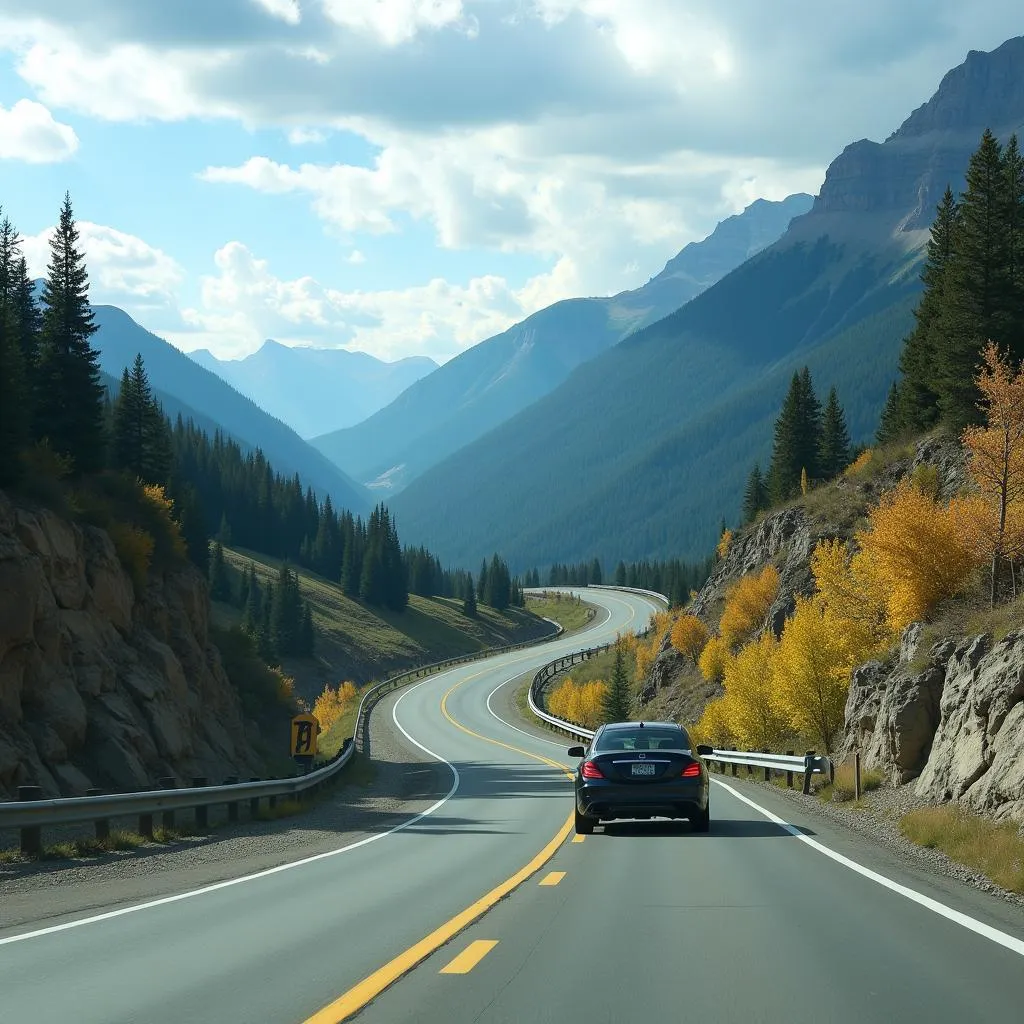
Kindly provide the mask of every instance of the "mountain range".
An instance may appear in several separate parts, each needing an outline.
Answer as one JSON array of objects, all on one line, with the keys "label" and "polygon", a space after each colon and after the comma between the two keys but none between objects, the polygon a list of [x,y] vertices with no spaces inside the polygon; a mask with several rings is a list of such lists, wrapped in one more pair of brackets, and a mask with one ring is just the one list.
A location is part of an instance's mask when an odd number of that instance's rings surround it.
[{"label": "mountain range", "polygon": [[205,430],[220,429],[248,450],[260,447],[277,472],[289,476],[296,473],[321,496],[330,494],[335,506],[361,514],[369,509],[369,494],[286,425],[266,412],[215,374],[199,365],[172,345],[143,328],[119,307],[94,304],[93,311],[98,329],[91,342],[99,352],[101,371],[117,380],[138,354],[142,355],[149,376],[167,414],[173,417],[180,412],[186,419],[192,416]]},{"label": "mountain range", "polygon": [[305,439],[355,425],[392,401],[409,386],[438,367],[434,360],[419,355],[387,363],[366,353],[346,350],[287,346],[268,339],[258,351],[241,359],[221,360],[205,348],[188,353],[195,362],[216,374],[269,413],[287,424]]},{"label": "mountain range", "polygon": [[937,92],[883,142],[855,141],[834,160],[810,212],[794,219],[782,237],[676,311],[609,347],[577,368],[537,403],[465,446],[415,480],[391,502],[405,537],[426,542],[446,560],[470,565],[497,548],[518,568],[598,556],[605,560],[666,556],[702,557],[713,547],[723,517],[735,519],[745,478],[755,460],[769,456],[772,421],[794,369],[809,364],[820,392],[837,385],[855,440],[868,440],[875,430],[920,287],[920,260],[935,207],[947,185],[962,190],[968,160],[987,126],[1003,138],[1024,127],[1024,38],[1014,38],[988,54],[975,51],[943,78]]},{"label": "mountain range", "polygon": [[451,454],[505,422],[559,386],[578,367],[606,351],[630,333],[669,314],[779,237],[793,217],[810,210],[812,197],[798,193],[781,202],[756,201],[742,213],[723,221],[707,239],[688,245],[644,286],[606,298],[582,298],[556,302],[502,333],[476,345],[409,387],[394,401],[357,426],[312,439],[314,445],[351,476],[377,490],[394,493]]}]

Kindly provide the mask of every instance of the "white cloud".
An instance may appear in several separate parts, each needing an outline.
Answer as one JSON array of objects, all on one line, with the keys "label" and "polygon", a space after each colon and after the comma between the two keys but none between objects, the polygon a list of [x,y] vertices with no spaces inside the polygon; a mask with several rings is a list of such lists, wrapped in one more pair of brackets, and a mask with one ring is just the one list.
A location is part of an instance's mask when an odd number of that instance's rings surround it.
[{"label": "white cloud", "polygon": [[325,141],[327,136],[323,131],[312,129],[299,127],[289,130],[287,138],[292,145],[300,145],[317,143],[321,143]]},{"label": "white cloud", "polygon": [[366,257],[359,249],[353,249],[345,260],[351,264],[362,264],[366,262]]},{"label": "white cloud", "polygon": [[561,260],[552,273],[533,278],[518,290],[498,275],[481,275],[462,285],[436,279],[412,288],[371,292],[330,289],[309,276],[287,281],[273,275],[267,261],[257,257],[237,240],[222,247],[214,256],[216,273],[202,278],[200,304],[181,312],[188,331],[163,331],[163,335],[184,349],[209,348],[222,358],[235,358],[256,350],[268,336],[287,344],[313,344],[367,351],[386,360],[421,353],[442,361],[481,340],[500,332],[537,309],[572,292],[578,283],[569,264]]},{"label": "white cloud", "polygon": [[290,25],[297,25],[301,20],[301,12],[298,0],[252,0],[256,5],[272,16]]},{"label": "white cloud", "polygon": [[27,99],[20,99],[9,110],[0,105],[0,159],[11,159],[34,163],[46,163],[63,161],[71,157],[78,149],[79,141],[75,131],[68,125],[56,121],[49,110],[41,104]]},{"label": "white cloud", "polygon": [[[176,307],[178,290],[184,279],[184,270],[171,256],[137,237],[114,228],[79,220],[77,224],[90,278],[90,299],[96,303],[109,303],[123,306],[136,313],[165,312]],[[23,249],[30,274],[36,278],[45,276],[49,253],[49,240],[54,228],[49,228],[36,235],[26,237],[23,242]]]},{"label": "white cloud", "polygon": [[476,22],[466,17],[462,0],[352,0],[323,0],[323,6],[328,18],[340,26],[373,35],[390,47],[412,40],[421,30],[438,30],[446,27],[457,26],[472,32]]}]

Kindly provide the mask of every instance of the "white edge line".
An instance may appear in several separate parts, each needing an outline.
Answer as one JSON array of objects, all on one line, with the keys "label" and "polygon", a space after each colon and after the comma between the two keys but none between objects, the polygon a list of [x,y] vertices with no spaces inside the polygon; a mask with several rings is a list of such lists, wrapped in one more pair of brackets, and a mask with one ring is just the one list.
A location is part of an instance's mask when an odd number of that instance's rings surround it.
[{"label": "white edge line", "polygon": [[395,703],[392,712],[393,721],[407,739],[430,756],[448,767],[453,775],[453,783],[447,794],[425,810],[392,828],[339,848],[256,872],[187,891],[59,924],[0,938],[0,946],[34,939],[117,918],[141,911],[174,903],[269,876],[342,854],[362,847],[400,831],[433,814],[453,796],[459,787],[460,776],[452,764],[414,739],[397,720],[397,708],[409,693],[428,682],[437,680],[447,672],[428,677],[406,689]]},{"label": "white edge line", "polygon": [[170,904],[265,877],[339,855],[364,846],[402,830],[433,814],[453,796],[459,787],[460,777],[453,765],[415,740],[399,723],[396,715],[399,704],[413,690],[427,682],[436,680],[439,676],[431,676],[407,689],[395,703],[392,714],[395,724],[407,739],[420,749],[449,768],[453,775],[453,783],[447,794],[425,810],[392,828],[339,848],[254,873],[208,885],[203,887],[60,924],[1,938],[0,946],[33,939],[116,918],[140,911]]},{"label": "white edge line", "polygon": [[901,896],[1019,955],[1024,956],[1024,941],[1016,937],[977,920],[938,901],[886,877],[831,849],[803,833],[797,828],[742,794],[726,783],[713,779],[715,783],[796,838],[832,860]]}]

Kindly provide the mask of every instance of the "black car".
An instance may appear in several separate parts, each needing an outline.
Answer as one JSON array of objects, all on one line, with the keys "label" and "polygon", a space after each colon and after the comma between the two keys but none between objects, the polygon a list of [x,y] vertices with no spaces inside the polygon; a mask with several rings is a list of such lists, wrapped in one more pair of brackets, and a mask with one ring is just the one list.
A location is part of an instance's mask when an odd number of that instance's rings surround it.
[{"label": "black car", "polygon": [[694,752],[687,731],[675,723],[631,722],[608,724],[598,729],[588,748],[577,746],[569,748],[568,756],[582,758],[575,774],[575,827],[578,834],[590,834],[599,821],[661,817],[689,819],[695,832],[708,832],[710,825],[709,785],[708,772],[702,756],[713,752],[711,747],[698,746]]}]

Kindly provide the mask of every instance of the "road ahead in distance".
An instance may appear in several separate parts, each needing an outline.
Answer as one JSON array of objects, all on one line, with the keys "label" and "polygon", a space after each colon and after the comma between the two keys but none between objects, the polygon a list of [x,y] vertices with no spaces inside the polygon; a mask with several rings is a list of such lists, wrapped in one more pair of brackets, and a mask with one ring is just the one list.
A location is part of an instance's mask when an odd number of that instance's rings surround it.
[{"label": "road ahead in distance", "polygon": [[588,591],[606,612],[588,632],[429,678],[377,706],[414,744],[447,763],[450,791],[426,814],[401,829],[330,857],[122,916],[0,945],[0,1020],[100,1024],[196,1021],[328,1024],[354,1014],[369,1024],[521,1024],[699,1020],[721,1024],[844,1024],[922,1020],[932,1024],[1020,1020],[1024,1003],[1024,915],[1015,907],[909,864],[763,788],[716,779],[712,788],[710,835],[694,835],[686,822],[615,823],[579,841],[572,836],[568,743],[517,718],[512,695],[518,679],[552,658],[645,625],[653,606],[637,595]]}]

